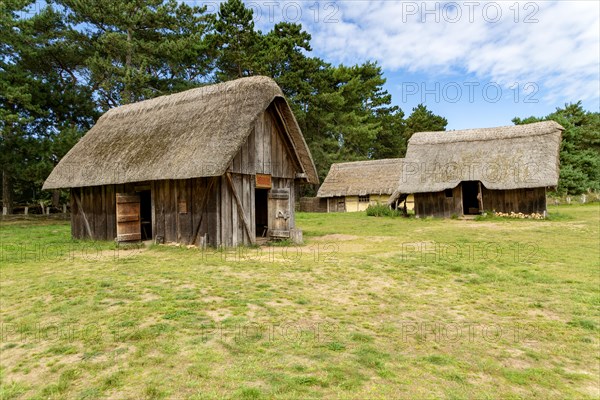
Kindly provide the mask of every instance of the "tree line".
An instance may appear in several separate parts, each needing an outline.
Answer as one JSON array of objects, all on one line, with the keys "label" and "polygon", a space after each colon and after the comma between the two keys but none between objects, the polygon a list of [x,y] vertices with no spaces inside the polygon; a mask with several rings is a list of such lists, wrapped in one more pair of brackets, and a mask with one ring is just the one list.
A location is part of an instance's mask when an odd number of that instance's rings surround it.
[{"label": "tree line", "polygon": [[562,125],[565,129],[562,134],[562,140],[560,148],[560,174],[557,192],[562,195],[575,195],[584,193],[591,190],[600,191],[600,113],[587,111],[583,107],[581,101],[571,104],[567,104],[562,108],[558,108],[552,113],[544,117],[515,118],[511,121],[517,125],[549,120],[555,121]]},{"label": "tree line", "polygon": [[[62,157],[93,124],[102,113],[113,107],[213,83],[254,75],[265,75],[274,78],[288,99],[312,153],[320,178],[324,177],[333,162],[405,156],[407,140],[414,132],[445,130],[448,120],[433,113],[423,105],[416,106],[408,116],[397,106],[393,105],[391,95],[384,89],[385,79],[381,66],[372,62],[349,66],[332,64],[311,54],[311,37],[300,24],[281,22],[265,33],[254,28],[253,11],[238,0],[229,0],[221,4],[218,13],[209,13],[205,7],[191,5],[173,0],[54,0],[34,13],[26,13],[37,2],[30,0],[5,0],[0,3],[0,156],[3,205],[11,209],[13,204],[45,200],[57,206],[66,193],[40,191],[43,181]],[[593,146],[597,163],[597,137],[591,142],[579,143],[567,154],[578,154],[580,147]],[[569,174],[575,178],[582,173],[581,165],[586,163],[578,158]],[[580,190],[582,185],[565,185],[566,190]]]}]

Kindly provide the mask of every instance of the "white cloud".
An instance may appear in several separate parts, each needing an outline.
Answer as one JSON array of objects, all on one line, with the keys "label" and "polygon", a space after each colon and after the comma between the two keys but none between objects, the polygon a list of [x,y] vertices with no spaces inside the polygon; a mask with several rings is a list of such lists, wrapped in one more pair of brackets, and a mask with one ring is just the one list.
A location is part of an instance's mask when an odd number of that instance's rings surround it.
[{"label": "white cloud", "polygon": [[[527,82],[534,82],[544,89],[548,100],[568,94],[570,98],[597,99],[599,95],[600,41],[600,2],[592,1],[476,2],[343,1],[334,3],[320,2],[318,13],[314,2],[298,2],[302,9],[301,24],[313,35],[312,45],[314,50],[328,61],[354,64],[368,59],[377,61],[388,71],[424,72],[433,77],[459,77],[467,72],[482,80],[497,82],[506,87],[518,82],[522,85]],[[275,22],[286,19],[283,10],[288,2],[279,2],[274,14]],[[267,23],[267,1],[260,3],[263,11],[261,23]],[[498,21],[494,22],[498,8],[502,11]],[[338,22],[324,22],[327,18]]]}]

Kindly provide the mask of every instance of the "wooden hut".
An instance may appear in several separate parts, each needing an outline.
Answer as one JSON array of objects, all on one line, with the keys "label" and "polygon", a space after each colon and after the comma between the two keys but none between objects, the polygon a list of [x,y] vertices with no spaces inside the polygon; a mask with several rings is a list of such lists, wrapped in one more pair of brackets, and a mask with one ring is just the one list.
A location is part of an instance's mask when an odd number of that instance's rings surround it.
[{"label": "wooden hut", "polygon": [[268,77],[250,77],[215,85],[207,86],[116,108],[105,113],[94,126],[59,163],[45,182],[44,189],[71,188],[71,221],[73,237],[120,241],[154,239],[158,241],[197,245],[228,246],[256,243],[257,238],[296,238],[294,211],[295,186],[300,183],[318,183],[317,173],[310,153],[293,114],[277,84]]},{"label": "wooden hut", "polygon": [[[378,203],[387,204],[390,196],[398,186],[401,177],[403,159],[381,159],[375,160],[340,163],[332,164],[328,174],[318,192],[317,197],[326,200],[327,212],[351,212],[364,211],[369,205]],[[402,200],[406,202],[407,209],[412,210],[412,197],[404,196]]]},{"label": "wooden hut", "polygon": [[445,132],[427,132],[415,133],[409,141],[400,184],[390,199],[390,204],[408,194],[414,194],[416,215],[421,217],[432,216],[447,217],[479,214],[483,211],[510,212],[529,214],[546,212],[546,188],[557,186],[559,174],[559,151],[563,127],[556,122],[547,121],[532,124]]}]

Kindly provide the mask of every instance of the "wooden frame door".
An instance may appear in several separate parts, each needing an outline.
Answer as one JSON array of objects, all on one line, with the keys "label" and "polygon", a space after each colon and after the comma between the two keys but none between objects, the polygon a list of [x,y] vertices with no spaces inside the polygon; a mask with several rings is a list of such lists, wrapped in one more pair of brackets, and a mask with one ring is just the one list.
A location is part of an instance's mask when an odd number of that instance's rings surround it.
[{"label": "wooden frame door", "polygon": [[290,200],[290,188],[278,188],[276,189],[271,189],[269,193],[269,198],[268,207],[269,217],[268,221],[269,225],[269,236],[279,238],[290,238],[290,221],[291,217]]},{"label": "wooden frame door", "polygon": [[122,194],[118,193],[116,196],[116,208],[117,230],[117,242],[137,241],[141,240],[141,229],[140,206],[140,197],[136,194]]}]

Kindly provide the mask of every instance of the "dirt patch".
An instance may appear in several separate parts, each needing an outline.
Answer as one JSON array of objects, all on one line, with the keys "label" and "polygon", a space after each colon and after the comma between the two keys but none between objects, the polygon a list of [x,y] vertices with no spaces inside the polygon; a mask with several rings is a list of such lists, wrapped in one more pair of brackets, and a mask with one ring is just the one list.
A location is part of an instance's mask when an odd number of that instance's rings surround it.
[{"label": "dirt patch", "polygon": [[224,301],[225,299],[225,298],[218,296],[201,296],[202,301],[206,303],[220,303]]},{"label": "dirt patch", "polygon": [[203,311],[214,321],[217,322],[221,322],[226,319],[232,316],[232,314],[229,310],[225,309],[218,309],[216,310],[207,310]]},{"label": "dirt patch", "polygon": [[287,307],[294,306],[296,305],[292,302],[286,299],[280,299],[277,301],[271,301],[264,303],[269,307]]},{"label": "dirt patch", "polygon": [[547,320],[556,321],[564,321],[564,319],[562,318],[557,314],[547,310],[535,309],[537,310],[528,310],[527,313],[528,316],[536,318],[542,318]]},{"label": "dirt patch", "polygon": [[162,298],[158,295],[154,293],[148,292],[146,292],[140,296],[140,300],[143,302],[149,302],[161,299]]},{"label": "dirt patch", "polygon": [[183,290],[190,289],[195,289],[197,287],[196,284],[190,283],[186,283],[188,284],[184,284],[177,287],[177,289],[185,289]]},{"label": "dirt patch", "polygon": [[587,395],[591,396],[592,398],[596,398],[600,397],[600,387],[597,382],[592,384],[587,385],[582,388],[584,393]]},{"label": "dirt patch", "polygon": [[363,238],[365,239],[365,240],[372,243],[374,242],[376,243],[380,243],[388,241],[392,241],[396,242],[398,241],[398,237],[394,236],[368,236]]},{"label": "dirt patch", "polygon": [[250,321],[256,318],[257,314],[261,314],[264,309],[261,307],[251,303],[247,303],[246,305],[248,309],[247,313],[246,311],[246,315]]}]

